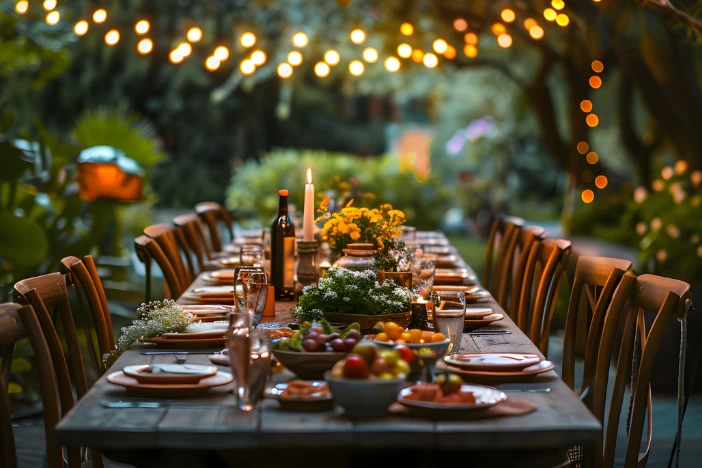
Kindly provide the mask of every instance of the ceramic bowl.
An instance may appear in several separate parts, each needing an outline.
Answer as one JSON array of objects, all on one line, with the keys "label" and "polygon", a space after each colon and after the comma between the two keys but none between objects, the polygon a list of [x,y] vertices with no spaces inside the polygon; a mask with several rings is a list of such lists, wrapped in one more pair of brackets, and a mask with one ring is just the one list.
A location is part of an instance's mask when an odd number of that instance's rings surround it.
[{"label": "ceramic bowl", "polygon": [[[445,356],[448,351],[451,340],[447,339],[443,342],[421,343],[408,343],[403,345],[411,349],[415,353],[416,357],[410,364],[410,379],[415,379],[421,376],[421,372],[426,364],[435,362]],[[428,348],[435,354],[427,359],[421,357],[418,353],[419,349]],[[375,344],[382,348],[387,348],[391,349],[398,345],[394,343],[384,342],[373,340]]]},{"label": "ceramic bowl", "polygon": [[349,353],[343,352],[308,352],[304,351],[300,352],[277,350],[273,349],[273,354],[278,361],[292,372],[302,379],[309,380],[318,380],[323,378],[324,373],[332,369],[335,363],[344,358]]},{"label": "ceramic bowl", "polygon": [[383,380],[378,379],[370,380],[365,380],[338,378],[331,377],[328,372],[323,376],[328,383],[334,402],[344,408],[345,412],[349,417],[358,418],[366,418],[381,417],[385,415],[389,406],[395,402],[400,391],[405,383],[405,379]]}]

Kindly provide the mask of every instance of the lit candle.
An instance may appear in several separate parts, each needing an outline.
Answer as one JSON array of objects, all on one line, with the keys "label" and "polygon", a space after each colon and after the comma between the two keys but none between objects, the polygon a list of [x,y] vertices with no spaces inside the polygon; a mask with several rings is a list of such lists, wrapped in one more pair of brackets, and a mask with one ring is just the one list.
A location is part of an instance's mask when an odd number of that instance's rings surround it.
[{"label": "lit candle", "polygon": [[314,241],[314,185],[312,179],[312,173],[311,168],[307,168],[307,182],[305,186],[304,211],[303,216],[303,241]]}]

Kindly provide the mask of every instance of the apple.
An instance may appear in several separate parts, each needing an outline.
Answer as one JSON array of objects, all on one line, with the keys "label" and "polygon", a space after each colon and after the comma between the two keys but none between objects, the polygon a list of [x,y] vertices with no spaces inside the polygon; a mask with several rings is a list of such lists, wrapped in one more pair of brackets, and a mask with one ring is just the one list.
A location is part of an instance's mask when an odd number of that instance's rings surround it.
[{"label": "apple", "polygon": [[399,352],[400,356],[401,359],[407,363],[411,363],[414,360],[415,356],[414,352],[408,347],[404,345],[399,345],[394,347],[395,350]]},{"label": "apple", "polygon": [[367,364],[364,358],[357,354],[351,354],[346,358],[343,370],[343,375],[345,378],[356,379],[365,379],[369,377],[370,372]]}]

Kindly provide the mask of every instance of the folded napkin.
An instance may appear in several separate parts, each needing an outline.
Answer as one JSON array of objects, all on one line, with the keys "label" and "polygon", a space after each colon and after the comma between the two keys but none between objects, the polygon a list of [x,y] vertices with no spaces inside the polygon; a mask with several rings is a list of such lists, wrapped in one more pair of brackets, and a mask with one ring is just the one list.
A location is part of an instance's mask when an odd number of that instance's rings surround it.
[{"label": "folded napkin", "polygon": [[201,374],[210,372],[212,368],[208,366],[185,364],[152,364],[149,369],[152,374],[166,373],[173,374]]},{"label": "folded napkin", "polygon": [[389,409],[390,413],[397,415],[401,415],[443,421],[449,420],[458,421],[476,420],[510,416],[519,416],[531,413],[537,410],[538,406],[535,404],[525,400],[508,398],[508,399],[491,407],[478,409],[447,411],[440,411],[415,407],[411,408],[397,402],[392,404]]},{"label": "folded napkin", "polygon": [[208,356],[211,362],[214,364],[221,366],[230,366],[230,360],[227,354],[213,354]]},{"label": "folded napkin", "polygon": [[194,295],[202,298],[206,298],[233,297],[234,293],[234,286],[212,286],[208,287],[202,287],[194,289],[190,293]]},{"label": "folded napkin", "polygon": [[207,322],[199,322],[188,325],[185,329],[185,333],[210,332],[222,330],[225,334],[228,329],[229,322],[225,320],[219,320],[221,321]]}]

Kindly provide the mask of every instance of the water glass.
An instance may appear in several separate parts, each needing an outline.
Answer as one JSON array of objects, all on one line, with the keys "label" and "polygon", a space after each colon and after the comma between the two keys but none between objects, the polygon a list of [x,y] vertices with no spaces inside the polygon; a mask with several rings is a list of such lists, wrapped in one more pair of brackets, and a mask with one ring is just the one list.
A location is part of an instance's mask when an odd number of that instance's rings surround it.
[{"label": "water glass", "polygon": [[265,283],[244,282],[242,285],[243,304],[239,304],[241,309],[251,314],[252,318],[252,324],[254,327],[258,325],[263,315],[268,297],[269,285]]},{"label": "water glass", "polygon": [[431,294],[435,275],[437,254],[425,254],[418,250],[412,262],[413,283],[414,287],[421,295],[423,299],[428,300]]},{"label": "water glass", "polygon": [[[270,331],[253,329],[243,326],[239,328],[235,326],[230,329],[227,341],[230,363],[235,381],[235,393],[238,407],[244,411],[252,411],[255,405],[262,397],[271,366],[271,348]],[[243,324],[247,319],[241,317]]]},{"label": "water glass", "polygon": [[433,315],[434,331],[442,333],[450,340],[448,354],[454,354],[459,352],[465,321],[466,308],[465,293],[461,291],[433,291],[432,296],[434,306]]},{"label": "water glass", "polygon": [[243,245],[241,248],[241,252],[240,261],[241,265],[250,266],[262,266],[265,258],[264,253],[263,247],[259,245]]}]

